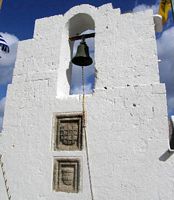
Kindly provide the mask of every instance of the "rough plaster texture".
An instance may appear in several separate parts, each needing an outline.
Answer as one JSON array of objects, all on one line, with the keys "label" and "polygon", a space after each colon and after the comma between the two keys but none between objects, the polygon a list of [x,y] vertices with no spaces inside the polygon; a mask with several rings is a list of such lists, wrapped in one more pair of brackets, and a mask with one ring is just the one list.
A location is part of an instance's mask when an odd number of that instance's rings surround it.
[{"label": "rough plaster texture", "polygon": [[[66,74],[69,68],[71,53],[68,40],[69,35],[74,34],[78,23],[82,23],[80,17],[84,20],[84,15],[73,19],[73,17],[80,13],[89,15],[85,23],[88,29],[95,29],[96,34],[95,41],[95,65],[97,72],[95,91],[92,96],[87,96],[87,132],[93,189],[95,200],[133,200],[137,199],[144,200],[172,200],[174,195],[174,157],[165,152],[168,148],[168,125],[165,89],[164,85],[159,83],[159,76],[153,19],[151,10],[137,13],[120,15],[119,9],[113,9],[111,3],[98,8],[87,5],[82,5],[72,8],[63,17],[62,15],[36,20],[34,35],[33,39],[20,42],[13,78],[13,83],[9,86],[8,90],[4,120],[4,129],[0,138],[0,152],[3,156],[4,166],[10,189],[12,200],[63,200],[67,199],[76,200],[90,200],[90,194],[85,149],[81,151],[53,151],[53,117],[55,113],[68,112],[81,112],[81,97],[77,95],[69,96],[69,86]],[[54,192],[52,187],[54,158],[69,157],[80,159],[81,163],[81,172],[79,193]],[[78,31],[84,31],[83,25]],[[3,185],[2,178],[0,184]]]}]

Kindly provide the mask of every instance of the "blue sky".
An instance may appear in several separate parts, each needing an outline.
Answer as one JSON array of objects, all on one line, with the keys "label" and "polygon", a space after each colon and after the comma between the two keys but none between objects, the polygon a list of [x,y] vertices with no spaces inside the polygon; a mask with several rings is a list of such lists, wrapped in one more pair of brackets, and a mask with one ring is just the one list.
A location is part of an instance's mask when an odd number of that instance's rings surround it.
[{"label": "blue sky", "polygon": [[[11,50],[10,54],[7,58],[4,54],[4,59],[0,59],[0,128],[1,130],[4,110],[6,92],[7,84],[11,82],[11,77],[16,55],[17,45],[18,40],[22,40],[29,39],[33,37],[34,25],[36,19],[59,14],[63,14],[67,11],[72,7],[76,5],[83,4],[89,4],[93,5],[97,7],[107,3],[112,3],[114,8],[120,8],[122,13],[128,12],[132,12],[144,10],[148,8],[152,8],[156,14],[158,8],[159,0],[104,0],[64,0],[66,1],[58,0],[18,0],[12,1],[4,0],[0,14],[0,31],[10,46]],[[162,61],[159,65],[161,82],[166,83],[168,99],[168,111],[169,115],[174,114],[174,88],[173,90],[174,82],[174,45],[170,42],[174,40],[174,34],[173,21],[171,12],[170,12],[168,21],[164,28],[164,31],[161,33],[156,35],[157,37],[158,53],[159,57]],[[93,69],[91,69],[92,74]],[[89,79],[90,82],[90,76]]]}]

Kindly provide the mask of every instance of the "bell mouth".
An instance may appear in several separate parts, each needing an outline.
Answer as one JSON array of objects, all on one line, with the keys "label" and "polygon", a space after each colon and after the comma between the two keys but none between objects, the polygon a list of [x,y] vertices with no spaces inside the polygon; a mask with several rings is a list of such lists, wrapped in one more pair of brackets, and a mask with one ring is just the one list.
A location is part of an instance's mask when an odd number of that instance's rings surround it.
[{"label": "bell mouth", "polygon": [[88,66],[92,64],[93,62],[92,58],[88,57],[78,56],[80,57],[75,57],[72,59],[72,63],[79,66]]}]

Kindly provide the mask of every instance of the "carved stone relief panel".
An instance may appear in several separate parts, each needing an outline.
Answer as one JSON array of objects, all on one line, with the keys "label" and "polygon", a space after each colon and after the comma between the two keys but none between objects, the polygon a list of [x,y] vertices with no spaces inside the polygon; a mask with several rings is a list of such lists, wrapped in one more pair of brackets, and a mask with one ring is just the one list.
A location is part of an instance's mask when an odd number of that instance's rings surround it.
[{"label": "carved stone relief panel", "polygon": [[56,116],[55,124],[54,143],[54,150],[68,150],[66,151],[75,150],[81,150],[82,148],[82,116],[80,115],[69,115],[65,114],[67,115],[62,115]]},{"label": "carved stone relief panel", "polygon": [[77,193],[79,190],[80,171],[80,167],[79,160],[77,159],[57,159],[54,161],[54,165],[53,182],[53,188],[56,192],[57,191],[72,193]]}]

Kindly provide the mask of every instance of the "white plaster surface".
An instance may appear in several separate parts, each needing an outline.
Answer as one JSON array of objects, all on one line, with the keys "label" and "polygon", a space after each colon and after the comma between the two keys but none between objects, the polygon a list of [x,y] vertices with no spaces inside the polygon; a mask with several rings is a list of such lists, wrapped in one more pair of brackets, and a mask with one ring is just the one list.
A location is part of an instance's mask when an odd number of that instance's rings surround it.
[{"label": "white plaster surface", "polygon": [[[119,9],[113,9],[110,3],[99,8],[95,8],[89,5],[82,5],[74,7],[63,16],[62,15],[36,20],[34,38],[19,43],[17,59],[14,72],[13,81],[8,90],[4,120],[4,129],[0,138],[0,155],[2,153],[12,200],[69,200],[90,200],[89,184],[85,150],[68,152],[54,152],[52,146],[52,125],[54,113],[69,112],[82,112],[81,99],[78,95],[73,97],[68,94],[69,88],[65,74],[69,66],[70,54],[68,43],[69,32],[67,28],[69,20],[77,14],[81,13],[90,15],[95,23],[95,65],[97,72],[96,85],[94,94],[87,97],[87,133],[92,181],[95,200],[160,200],[172,200],[174,195],[174,157],[165,153],[168,147],[168,126],[165,87],[159,81],[159,76],[152,10],[137,13],[120,15]],[[76,157],[81,158],[80,190],[77,194],[52,191],[53,167],[53,157]],[[91,22],[87,26],[92,26]],[[2,185],[2,178],[0,184]]]}]

